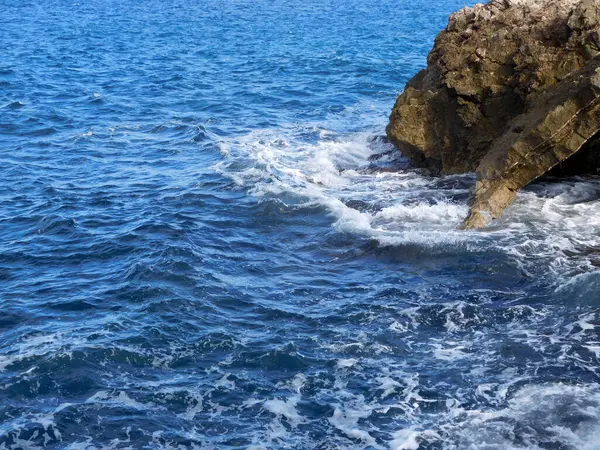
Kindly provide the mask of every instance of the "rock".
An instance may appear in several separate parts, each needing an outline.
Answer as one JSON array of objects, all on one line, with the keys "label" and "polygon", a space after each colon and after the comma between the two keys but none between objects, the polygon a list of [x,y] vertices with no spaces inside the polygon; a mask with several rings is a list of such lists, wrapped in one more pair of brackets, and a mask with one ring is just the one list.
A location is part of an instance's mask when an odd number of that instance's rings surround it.
[{"label": "rock", "polygon": [[[410,80],[394,106],[387,129],[388,138],[418,166],[426,167],[436,173],[447,174],[477,171],[478,179],[472,202],[473,211],[464,226],[482,226],[484,217],[496,217],[515,196],[506,190],[510,188],[515,192],[527,183],[558,165],[580,150],[589,153],[586,158],[581,157],[581,171],[600,168],[600,158],[595,158],[595,133],[580,135],[578,147],[575,136],[585,122],[588,130],[595,129],[596,113],[583,107],[576,117],[568,118],[569,111],[578,109],[586,92],[594,92],[596,56],[600,50],[600,0],[493,0],[486,4],[463,9],[451,15],[446,28],[439,34],[429,55],[427,68]],[[571,130],[571,141],[545,131],[544,124],[565,124],[564,132]],[[559,157],[552,159],[537,154],[542,147],[529,146],[535,139],[544,141]],[[525,157],[530,160],[509,169],[500,162]],[[571,172],[575,163],[565,162]]]},{"label": "rock", "polygon": [[585,67],[560,82],[549,92],[538,100],[534,108],[530,111],[517,117],[509,124],[510,130],[493,143],[477,169],[477,179],[471,202],[471,210],[463,225],[464,228],[477,228],[486,225],[489,220],[499,217],[506,206],[511,203],[520,189],[579,151],[583,146],[600,132],[600,55],[587,63]]}]

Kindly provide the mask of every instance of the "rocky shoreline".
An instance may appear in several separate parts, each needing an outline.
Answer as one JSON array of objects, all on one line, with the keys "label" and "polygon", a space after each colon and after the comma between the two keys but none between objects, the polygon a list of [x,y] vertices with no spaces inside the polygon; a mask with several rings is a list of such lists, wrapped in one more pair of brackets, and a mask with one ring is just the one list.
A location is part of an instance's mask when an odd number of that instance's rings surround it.
[{"label": "rocky shoreline", "polygon": [[447,27],[437,37],[426,68],[409,81],[393,108],[387,130],[388,137],[416,166],[425,167],[438,174],[476,172],[477,180],[471,196],[470,213],[463,224],[463,228],[479,228],[500,215],[521,188],[546,173],[560,176],[595,173],[600,169],[600,7],[600,0],[495,0],[463,9],[451,15]]}]

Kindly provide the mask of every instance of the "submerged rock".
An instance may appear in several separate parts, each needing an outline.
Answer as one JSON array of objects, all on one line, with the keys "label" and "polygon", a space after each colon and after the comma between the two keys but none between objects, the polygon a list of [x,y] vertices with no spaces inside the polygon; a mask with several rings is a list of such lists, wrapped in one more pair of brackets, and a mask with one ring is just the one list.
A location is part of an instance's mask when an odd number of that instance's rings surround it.
[{"label": "submerged rock", "polygon": [[472,198],[471,212],[465,222],[464,227],[480,227],[501,213],[523,186],[554,168],[554,175],[564,171],[569,174],[588,173],[600,167],[599,140],[596,135],[600,128],[600,113],[596,110],[600,88],[598,71],[600,44],[600,0],[494,0],[485,5],[479,4],[452,14],[446,29],[439,34],[428,58],[428,67],[410,80],[394,106],[387,129],[388,138],[416,164],[443,174],[477,171],[477,181]]}]

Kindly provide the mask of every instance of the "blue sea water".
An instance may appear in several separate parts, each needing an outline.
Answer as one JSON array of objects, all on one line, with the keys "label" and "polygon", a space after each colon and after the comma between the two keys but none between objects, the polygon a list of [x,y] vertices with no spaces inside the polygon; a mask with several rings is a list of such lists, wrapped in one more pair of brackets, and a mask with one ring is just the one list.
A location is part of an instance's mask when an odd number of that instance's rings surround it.
[{"label": "blue sea water", "polygon": [[0,0],[0,449],[276,449],[599,449],[600,441],[600,178],[545,180],[524,191],[503,217],[484,232],[455,231],[465,214],[471,175],[434,178],[411,168],[383,139],[388,114],[404,83],[424,65],[435,35],[465,0],[164,0]]}]

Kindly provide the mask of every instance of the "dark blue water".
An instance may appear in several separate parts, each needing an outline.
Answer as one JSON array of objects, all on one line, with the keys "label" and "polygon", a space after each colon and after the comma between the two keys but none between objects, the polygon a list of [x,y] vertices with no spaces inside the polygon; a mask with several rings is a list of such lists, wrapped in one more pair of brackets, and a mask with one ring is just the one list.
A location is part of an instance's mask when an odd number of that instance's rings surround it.
[{"label": "dark blue water", "polygon": [[140,448],[193,449],[600,449],[600,179],[545,180],[522,193],[503,218],[483,233],[454,230],[464,216],[471,176],[436,178],[406,168],[406,161],[397,153],[376,157],[391,149],[382,138],[388,113],[407,79],[423,67],[434,37],[463,0],[339,0],[123,1],[1,0],[0,23],[0,449],[135,449]]}]

